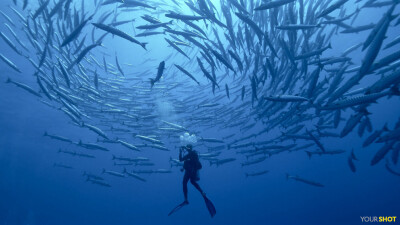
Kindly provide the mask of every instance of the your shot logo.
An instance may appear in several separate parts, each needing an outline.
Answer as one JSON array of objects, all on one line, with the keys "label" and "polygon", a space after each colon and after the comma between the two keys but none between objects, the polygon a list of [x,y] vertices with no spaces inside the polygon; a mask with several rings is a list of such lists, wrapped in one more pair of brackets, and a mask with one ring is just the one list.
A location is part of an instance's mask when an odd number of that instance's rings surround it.
[{"label": "your shot logo", "polygon": [[396,216],[365,216],[361,216],[361,221],[364,223],[380,223],[378,222],[385,223],[391,223],[396,222]]}]

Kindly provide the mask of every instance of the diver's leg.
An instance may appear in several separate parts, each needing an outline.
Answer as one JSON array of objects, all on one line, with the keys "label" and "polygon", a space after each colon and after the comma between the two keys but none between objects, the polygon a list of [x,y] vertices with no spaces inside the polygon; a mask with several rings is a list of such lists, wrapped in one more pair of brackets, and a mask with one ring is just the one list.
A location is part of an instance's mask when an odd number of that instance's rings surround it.
[{"label": "diver's leg", "polygon": [[183,191],[185,200],[186,202],[188,198],[187,194],[188,196],[188,191],[187,184],[190,178],[189,174],[187,174],[189,173],[185,171],[185,173],[183,179]]},{"label": "diver's leg", "polygon": [[191,184],[204,196],[205,194],[197,182],[196,182],[194,177],[191,177],[190,180]]}]

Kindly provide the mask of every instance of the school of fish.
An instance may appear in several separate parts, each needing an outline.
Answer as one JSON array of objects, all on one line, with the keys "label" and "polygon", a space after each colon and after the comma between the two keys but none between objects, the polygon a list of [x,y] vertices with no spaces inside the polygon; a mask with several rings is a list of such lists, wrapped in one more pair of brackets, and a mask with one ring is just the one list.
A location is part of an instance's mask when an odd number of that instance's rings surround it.
[{"label": "school of fish", "polygon": [[[61,111],[75,126],[92,131],[98,140],[73,140],[60,133],[44,132],[44,137],[69,144],[70,148],[57,150],[66,157],[78,157],[82,160],[95,160],[99,154],[108,154],[114,166],[101,166],[91,172],[84,171],[85,179],[96,185],[112,187],[106,176],[131,177],[140,181],[146,181],[145,173],[172,173],[172,169],[159,169],[146,152],[159,150],[176,157],[180,135],[185,132],[199,136],[196,148],[202,161],[216,166],[238,162],[245,168],[262,163],[272,156],[283,152],[304,151],[310,158],[314,155],[348,154],[348,166],[352,172],[356,172],[356,155],[352,149],[336,149],[323,143],[326,138],[340,139],[356,131],[363,140],[363,147],[375,144],[379,146],[370,164],[386,163],[387,171],[399,176],[400,170],[397,166],[400,149],[400,121],[388,121],[384,127],[373,128],[371,105],[379,104],[386,99],[399,100],[400,68],[400,36],[391,37],[390,30],[399,28],[400,20],[396,11],[399,0],[270,0],[221,0],[216,3],[209,0],[163,0],[159,1],[113,0],[78,1],[74,0],[13,0],[13,4],[0,11],[3,23],[0,37],[8,47],[0,52],[1,66],[11,69],[6,82],[28,93],[50,107]],[[364,40],[337,55],[330,54],[331,49],[335,49],[333,38],[357,33]],[[360,11],[378,9],[382,12],[378,20],[370,24],[355,25]],[[112,46],[105,45],[107,39],[135,48],[130,59],[121,58]],[[287,178],[318,187],[325,187],[321,183],[306,179],[301,176],[286,174]],[[147,52],[153,52],[152,57],[158,56],[156,44],[165,46],[171,53],[167,57],[151,58]],[[358,50],[363,60],[358,66],[350,55]],[[246,177],[268,174],[268,170],[245,172]],[[28,85],[24,80],[29,73],[36,79],[35,85]],[[112,150],[117,146],[125,148],[127,154],[117,155]],[[11,51],[21,56],[19,61],[13,61],[7,56]],[[183,165],[177,159],[168,157],[171,167]],[[58,161],[54,166],[69,169],[79,169]],[[135,67],[130,62],[141,60],[147,66]],[[21,67],[25,61],[34,71],[26,71]],[[208,136],[206,130],[217,132],[218,136]],[[353,6],[353,11],[346,10],[348,4]],[[373,81],[364,86],[366,79]]]}]

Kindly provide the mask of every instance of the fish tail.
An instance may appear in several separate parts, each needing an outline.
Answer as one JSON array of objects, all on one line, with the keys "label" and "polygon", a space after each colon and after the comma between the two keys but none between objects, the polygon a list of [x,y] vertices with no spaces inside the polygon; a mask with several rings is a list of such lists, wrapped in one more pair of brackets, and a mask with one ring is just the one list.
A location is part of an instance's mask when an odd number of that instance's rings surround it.
[{"label": "fish tail", "polygon": [[48,136],[48,134],[46,130],[43,135],[44,136]]},{"label": "fish tail", "polygon": [[151,89],[153,87],[155,82],[154,79],[152,79],[150,78]]},{"label": "fish tail", "polygon": [[12,82],[10,78],[8,77],[5,83],[9,83]]},{"label": "fish tail", "polygon": [[140,44],[145,50],[147,50],[146,47],[147,44],[149,44],[145,42]]},{"label": "fish tail", "polygon": [[247,178],[249,176],[248,173],[245,173],[245,177]]},{"label": "fish tail", "polygon": [[102,173],[105,173],[105,169],[103,167]]}]

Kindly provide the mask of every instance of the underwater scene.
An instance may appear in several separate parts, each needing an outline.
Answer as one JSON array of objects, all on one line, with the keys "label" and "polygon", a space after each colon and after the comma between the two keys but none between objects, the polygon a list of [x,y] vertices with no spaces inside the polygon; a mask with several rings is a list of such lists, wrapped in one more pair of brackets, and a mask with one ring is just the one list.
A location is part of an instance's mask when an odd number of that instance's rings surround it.
[{"label": "underwater scene", "polygon": [[313,225],[400,224],[400,1],[394,0],[1,0],[0,8],[0,225],[189,225],[256,225],[260,224]]}]

